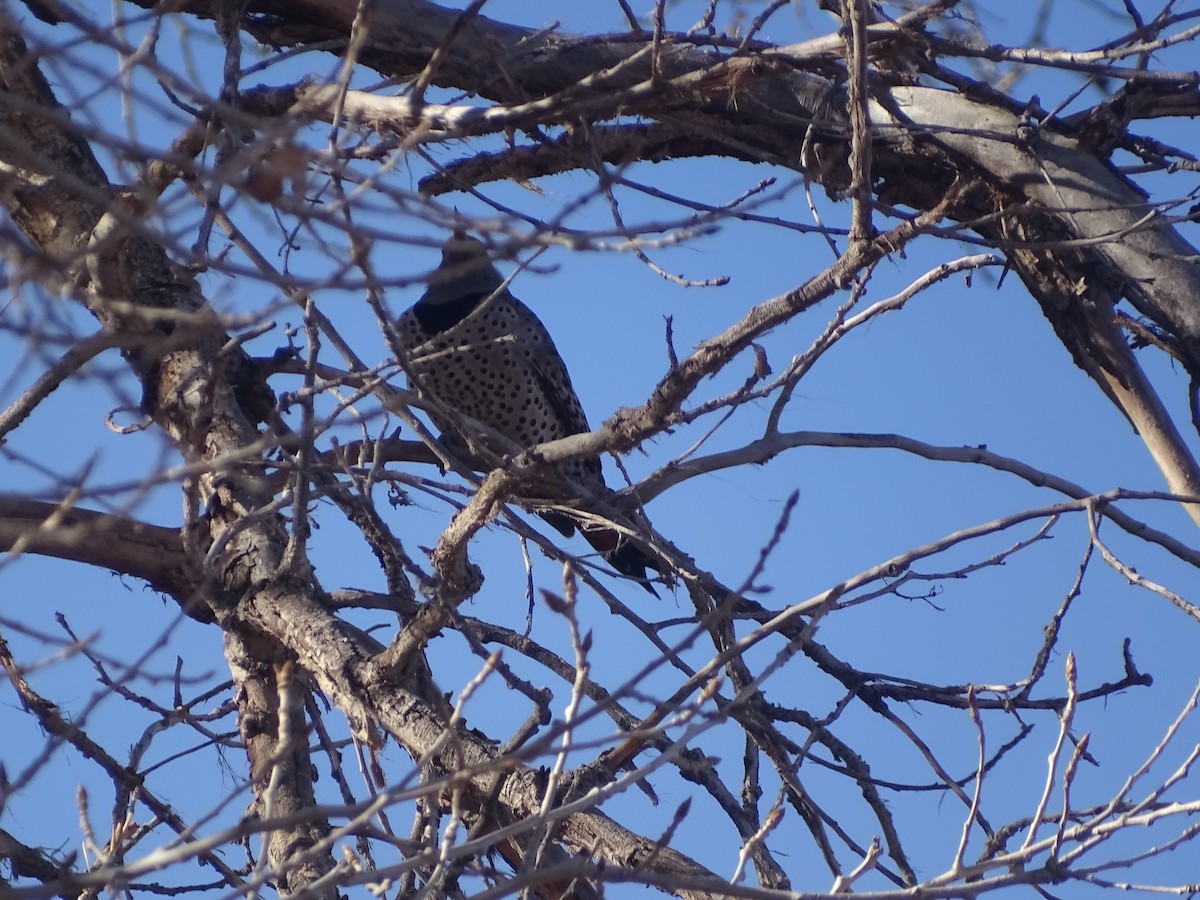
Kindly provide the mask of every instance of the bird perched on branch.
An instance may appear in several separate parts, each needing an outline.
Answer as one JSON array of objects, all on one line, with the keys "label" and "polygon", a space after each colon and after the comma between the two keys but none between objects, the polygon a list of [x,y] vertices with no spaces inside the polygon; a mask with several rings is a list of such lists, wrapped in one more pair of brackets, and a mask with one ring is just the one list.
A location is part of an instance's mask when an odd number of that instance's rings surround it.
[{"label": "bird perched on branch", "polygon": [[[480,241],[457,231],[443,247],[441,263],[430,279],[425,294],[397,321],[397,332],[406,353],[409,381],[438,404],[477,420],[523,448],[591,430],[565,365],[544,325],[530,309],[512,296]],[[611,527],[576,519],[557,511],[541,511],[542,517],[567,537],[578,527],[587,541],[620,573],[639,580],[654,594],[645,570],[659,567],[653,557]],[[592,456],[561,463],[557,471],[597,498],[611,500],[615,494],[604,483],[600,458]],[[435,411],[429,414],[449,447],[461,451],[468,443],[459,425]],[[551,490],[545,500],[565,500],[571,492]]]}]

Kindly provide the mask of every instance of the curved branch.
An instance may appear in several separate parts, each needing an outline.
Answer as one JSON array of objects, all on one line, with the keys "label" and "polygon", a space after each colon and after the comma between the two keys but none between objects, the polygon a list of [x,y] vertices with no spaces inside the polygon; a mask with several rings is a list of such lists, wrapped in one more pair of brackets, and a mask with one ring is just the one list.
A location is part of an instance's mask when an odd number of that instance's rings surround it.
[{"label": "curved branch", "polygon": [[[671,464],[640,483],[634,489],[641,500],[647,502],[679,483],[700,474],[750,464],[762,464],[788,449],[809,446],[900,450],[926,459],[980,465],[1017,476],[1035,487],[1045,487],[1076,500],[1083,500],[1097,494],[1069,480],[1033,467],[1019,460],[996,453],[982,446],[943,446],[930,444],[901,435],[803,431],[799,432],[776,432],[735,449]],[[1103,514],[1128,533],[1161,546],[1169,552],[1194,566],[1200,567],[1200,549],[1192,548],[1168,534],[1152,528],[1110,504],[1103,507]],[[1114,499],[1156,499],[1168,501],[1184,500],[1191,496],[1145,492],[1118,491]]]},{"label": "curved branch", "polygon": [[[173,596],[186,605],[201,581],[184,551],[179,529],[151,525],[129,517],[0,494],[0,551],[12,554],[33,553],[105,568],[121,574],[145,580],[156,590]],[[199,608],[190,606],[190,613],[210,622],[214,620]]]}]

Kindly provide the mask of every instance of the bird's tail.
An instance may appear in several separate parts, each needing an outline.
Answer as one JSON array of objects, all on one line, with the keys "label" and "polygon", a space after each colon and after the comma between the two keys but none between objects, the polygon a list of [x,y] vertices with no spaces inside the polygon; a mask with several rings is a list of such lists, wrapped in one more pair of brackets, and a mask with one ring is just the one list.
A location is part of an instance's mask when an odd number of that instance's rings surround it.
[{"label": "bird's tail", "polygon": [[541,511],[542,518],[565,536],[570,536],[578,528],[587,542],[620,574],[638,581],[652,594],[659,596],[647,576],[648,571],[663,573],[661,562],[628,538],[614,529],[598,524],[583,525],[565,514],[552,511]]},{"label": "bird's tail", "polygon": [[647,571],[661,572],[659,561],[635,543],[615,530],[601,526],[582,526],[581,531],[585,539],[620,574],[638,581],[654,596],[659,596],[648,577]]}]

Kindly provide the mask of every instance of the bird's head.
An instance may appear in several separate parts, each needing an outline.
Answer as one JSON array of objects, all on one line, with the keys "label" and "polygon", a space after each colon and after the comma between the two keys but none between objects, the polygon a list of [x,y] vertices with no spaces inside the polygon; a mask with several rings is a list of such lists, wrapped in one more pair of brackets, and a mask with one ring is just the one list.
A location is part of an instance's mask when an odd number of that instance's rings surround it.
[{"label": "bird's head", "polygon": [[504,279],[492,263],[482,242],[457,230],[444,245],[442,251],[442,262],[430,277],[427,289],[420,302],[434,305],[452,302],[469,295],[489,295],[501,287]]}]

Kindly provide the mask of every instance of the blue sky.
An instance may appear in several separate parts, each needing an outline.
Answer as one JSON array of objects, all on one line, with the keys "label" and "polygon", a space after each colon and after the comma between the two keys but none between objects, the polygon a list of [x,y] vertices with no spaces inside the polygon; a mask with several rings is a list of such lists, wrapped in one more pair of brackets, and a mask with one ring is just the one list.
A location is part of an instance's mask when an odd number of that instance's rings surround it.
[{"label": "blue sky", "polygon": [[[969,285],[954,277],[848,337],[802,381],[783,418],[784,430],[901,434],[933,445],[986,447],[1095,490],[1162,490],[1162,480],[1136,433],[1071,360],[1015,277],[980,271]],[[773,609],[802,601],[870,565],[954,531],[1062,497],[989,469],[914,458],[897,451],[803,448],[769,463],[698,477],[655,500],[647,510],[656,527],[718,578],[735,585],[748,574],[792,490],[800,494],[792,524],[760,581],[773,589],[758,598]],[[752,306],[802,283],[833,259],[821,236],[729,221],[715,234],[650,254],[661,267],[695,280],[729,275],[724,288],[687,288],[665,281],[629,254],[548,252],[511,287],[544,320],[569,367],[594,427],[619,408],[642,403],[665,373],[664,317],[671,316],[680,354],[737,321]],[[1087,523],[1077,514],[1058,523],[1051,540],[968,579],[936,578],[931,600],[887,597],[826,619],[817,636],[832,652],[864,670],[941,683],[1007,684],[1025,677],[1050,617],[1070,589],[1087,542]],[[1198,681],[1193,620],[1094,560],[1040,693],[1059,695],[1064,652],[1075,652],[1084,687],[1120,678],[1123,639],[1156,686],[1084,708],[1077,732],[1094,729],[1092,751],[1104,765],[1085,769],[1078,788],[1102,801],[1152,747]],[[166,679],[180,653],[190,674],[214,684],[225,676],[218,633],[185,621],[141,585],[80,567],[27,557],[0,565],[0,620],[23,661],[46,659],[33,682],[59,703],[80,710],[97,686],[81,661],[50,659],[43,643],[11,634],[12,624],[52,633],[57,609],[101,652],[118,659],[164,632],[170,635],[147,669]],[[103,422],[110,409],[137,402],[137,387],[113,353],[47,400],[5,446],[0,488],[46,498],[79,481],[94,508],[126,509],[165,526],[181,520],[178,486],[170,480],[144,494],[144,475],[179,461],[154,432],[117,436]],[[628,177],[712,203],[728,202],[769,176],[782,196],[760,211],[811,224],[799,175],[766,167],[705,160],[631,166]],[[90,334],[94,324],[74,303],[27,289],[6,296],[0,338],[11,364],[0,379],[7,405],[34,379],[52,334]],[[32,785],[9,802],[5,826],[50,845],[61,839],[79,780],[92,783],[101,823],[109,801],[86,763],[60,753]],[[488,573],[485,588],[463,611],[519,630],[524,626],[524,565],[514,536],[492,527],[472,545],[472,558]],[[1035,735],[997,771],[986,807],[995,825],[1033,812],[1055,726],[1052,715],[1034,713]],[[324,587],[383,589],[383,578],[368,551],[328,505],[318,505],[311,551]],[[891,798],[902,824],[926,833],[912,842],[926,877],[947,865],[963,812],[957,801],[933,792],[921,799]],[[442,235],[380,202],[363,219],[395,233],[395,242],[377,242],[371,260],[382,278],[411,277],[436,265],[438,251],[409,242]],[[839,723],[841,737],[863,749],[879,778],[927,782],[933,778],[895,731],[857,709]],[[640,670],[648,657],[639,636],[589,596],[579,617],[596,634],[595,679],[608,687]],[[623,26],[616,4],[558,4],[495,0],[483,9],[492,18],[579,32]],[[922,240],[877,268],[866,301],[886,298],[935,265],[980,249],[948,241]],[[384,362],[389,352],[359,294],[324,289],[316,298],[370,365]],[[483,188],[489,198],[549,219],[590,182],[574,175]],[[765,684],[767,698],[824,715],[841,696],[830,680],[798,659]],[[975,746],[963,712],[902,709],[962,776],[974,765]],[[1084,50],[1112,37],[1116,28],[1094,3],[1057,3],[1045,32],[1058,44]],[[1106,524],[1102,533],[1131,564],[1194,601],[1195,572]],[[265,280],[212,273],[200,276],[213,304],[225,312],[252,313],[278,304],[280,293]],[[200,810],[237,785],[243,761],[231,753],[228,772],[188,769],[196,791],[179,786],[180,767],[165,767],[161,785],[183,809]],[[664,803],[652,809],[640,795],[621,796],[605,810],[651,833],[667,825],[687,786],[667,772],[654,779]],[[98,99],[76,117],[158,148],[170,144],[180,123],[144,116],[123,124],[119,108]],[[453,511],[428,497],[413,495],[417,505],[388,512],[408,548],[433,545]],[[836,306],[831,301],[762,339],[776,373],[821,332]],[[492,682],[467,709],[471,723],[503,739],[525,713],[510,691]],[[713,817],[700,808],[680,834],[680,847],[723,874],[732,870],[729,834],[708,835]],[[689,448],[716,422],[711,418],[650,443],[624,461],[637,480]],[[9,693],[0,702],[0,727],[11,735],[3,761],[11,776],[42,742]],[[459,691],[480,665],[452,635],[429,647],[439,684]],[[709,438],[700,453],[739,446],[762,431],[770,400],[744,406]],[[225,196],[271,263],[282,266],[281,237],[268,209]],[[782,42],[800,41],[829,29],[831,20],[805,6],[781,12],[761,37]],[[805,768],[826,802],[864,842],[872,829],[846,785]],[[1180,423],[1187,424],[1186,378],[1160,355],[1144,350],[1140,357]],[[1040,3],[979,5],[988,39],[1021,43],[1031,24],[1011,12]],[[794,814],[771,842],[795,872],[823,872]],[[327,229],[328,252],[307,232],[285,262],[298,274],[326,272],[344,238]],[[126,706],[109,697],[87,725],[118,754],[131,741]],[[652,601],[635,584],[609,584],[650,621],[685,616],[692,608],[685,594]],[[1036,530],[1029,524],[924,565],[931,574],[982,559]],[[1194,527],[1170,504],[1142,501],[1126,509],[1196,547]],[[1013,90],[1051,107],[1076,87],[1075,76],[1033,73]],[[701,743],[736,785],[741,746],[727,725]],[[629,193],[620,198],[630,224],[681,216],[679,209]],[[701,384],[694,402],[721,395],[749,375],[753,360],[745,354],[721,377]],[[570,648],[562,622],[539,609],[533,636],[564,655]],[[1142,128],[1177,146],[1195,146],[1194,122],[1161,121]],[[265,74],[254,83],[329,72],[334,63],[322,57]],[[284,343],[282,327],[300,324],[296,310],[273,312],[278,328],[250,346],[265,355]],[[198,78],[210,90],[220,74],[214,46],[195,42]],[[596,198],[567,223],[581,229],[611,226],[605,201]],[[567,688],[514,656],[509,661],[536,684],[551,683],[561,710]],[[385,177],[395,190],[412,190],[422,168],[416,162]],[[462,195],[437,201],[468,216],[490,216],[486,206]],[[685,28],[697,17],[697,3],[672,4],[667,25]],[[813,189],[825,223],[844,225],[846,211]],[[667,694],[679,676],[660,670],[641,685],[648,693]],[[556,587],[557,567],[533,552],[539,586]],[[397,314],[420,295],[416,287],[391,292],[386,301]],[[353,616],[387,639],[394,623],[376,613]],[[88,76],[59,71],[55,84],[87,94]],[[181,190],[172,202],[183,222],[196,220],[197,208]],[[155,745],[164,758],[195,738],[168,734]],[[1195,879],[1184,860],[1166,859],[1165,879]],[[1011,723],[995,719],[992,748],[1011,735]],[[170,688],[147,678],[141,688],[165,700]],[[406,758],[392,749],[388,772],[404,773]],[[701,645],[686,654],[698,666],[712,653]],[[770,643],[753,656],[759,664],[782,649]],[[1195,64],[1167,53],[1160,64],[1180,68]],[[464,145],[438,154],[444,161],[472,151]],[[825,889],[820,874],[797,889]],[[16,337],[33,327],[38,348]]]}]

